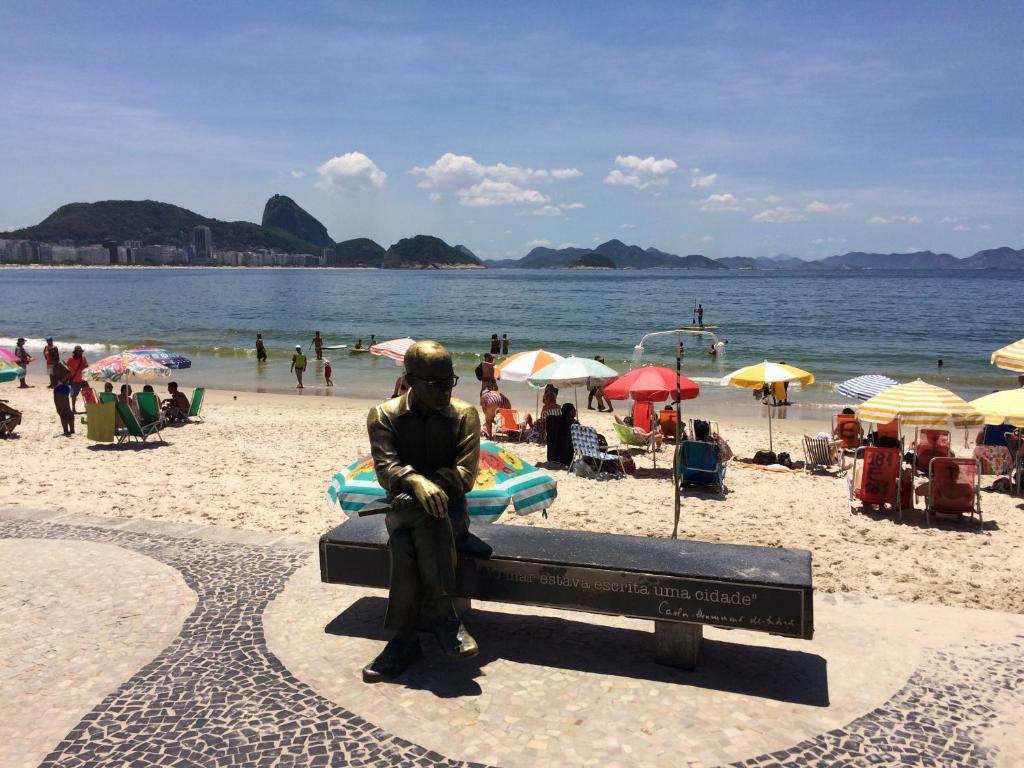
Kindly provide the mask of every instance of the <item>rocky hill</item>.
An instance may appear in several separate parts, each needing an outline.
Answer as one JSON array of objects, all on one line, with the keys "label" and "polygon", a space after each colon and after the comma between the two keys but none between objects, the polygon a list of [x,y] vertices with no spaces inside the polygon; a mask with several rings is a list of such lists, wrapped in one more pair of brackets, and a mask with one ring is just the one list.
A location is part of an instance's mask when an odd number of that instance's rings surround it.
[{"label": "rocky hill", "polygon": [[968,268],[977,269],[1005,269],[1024,270],[1024,248],[1018,250],[1008,247],[1003,247],[992,249],[982,250],[964,260]]},{"label": "rocky hill", "polygon": [[482,262],[467,248],[449,245],[439,238],[426,235],[418,235],[411,238],[405,238],[392,245],[384,255],[382,266],[389,269],[430,269],[453,268],[483,268]]},{"label": "rocky hill", "polygon": [[98,244],[108,241],[140,240],[146,245],[160,244],[187,247],[191,242],[193,227],[209,226],[216,249],[235,250],[274,249],[285,252],[318,254],[321,248],[284,231],[265,227],[249,222],[226,222],[205,217],[175,205],[154,201],[125,201],[111,200],[92,203],[73,203],[62,206],[37,225],[1,234],[3,238],[36,240],[55,243],[66,238],[78,245]]},{"label": "rocky hill", "polygon": [[574,247],[555,249],[544,247],[535,247],[522,258],[490,261],[486,265],[493,268],[564,268],[577,264],[581,258],[588,259],[594,263],[601,263],[591,258],[596,254],[611,262],[613,268],[626,269],[669,268],[676,269],[725,269],[724,265],[701,255],[678,256],[652,248],[643,249],[635,245],[627,245],[616,238],[591,249]]},{"label": "rocky hill", "polygon": [[334,267],[370,267],[379,268],[383,267],[386,250],[373,240],[366,238],[357,238],[338,243],[331,246],[326,250],[327,266]]},{"label": "rocky hill", "polygon": [[322,247],[330,246],[334,244],[323,224],[302,208],[289,197],[276,194],[267,201],[264,210],[262,220],[262,226],[275,228],[287,232],[301,240]]},{"label": "rocky hill", "polygon": [[616,269],[616,265],[614,261],[608,257],[599,253],[593,252],[585,252],[571,259],[565,266],[569,269]]}]

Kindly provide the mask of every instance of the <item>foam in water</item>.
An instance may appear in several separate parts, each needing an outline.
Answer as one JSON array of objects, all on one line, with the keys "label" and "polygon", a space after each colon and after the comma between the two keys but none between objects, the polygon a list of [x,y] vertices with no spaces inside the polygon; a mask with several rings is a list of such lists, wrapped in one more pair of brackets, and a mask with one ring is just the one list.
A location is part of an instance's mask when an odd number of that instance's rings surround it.
[{"label": "foam in water", "polygon": [[[63,352],[69,352],[76,346],[81,346],[86,354],[91,353],[113,353],[121,349],[118,345],[102,343],[85,342],[55,338],[53,343]],[[44,338],[26,338],[26,348],[30,353],[42,350],[46,343]],[[0,348],[9,348],[13,350],[17,343],[17,337],[0,337]]]}]

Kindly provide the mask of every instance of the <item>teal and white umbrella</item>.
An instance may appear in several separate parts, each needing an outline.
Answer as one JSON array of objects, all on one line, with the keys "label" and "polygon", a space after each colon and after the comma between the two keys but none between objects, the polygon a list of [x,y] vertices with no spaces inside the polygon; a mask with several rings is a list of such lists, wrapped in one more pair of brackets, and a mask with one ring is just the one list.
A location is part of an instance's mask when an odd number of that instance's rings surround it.
[{"label": "teal and white umbrella", "polygon": [[[468,512],[472,520],[491,522],[500,517],[511,503],[518,515],[545,512],[557,496],[557,481],[505,448],[492,442],[484,440],[481,444],[480,469],[474,488],[467,496]],[[375,502],[381,502],[387,497],[384,489],[378,484],[371,457],[368,453],[334,476],[327,490],[327,502],[333,509],[337,504],[351,517]]]},{"label": "teal and white umbrella", "polygon": [[588,388],[599,387],[611,382],[619,375],[615,370],[597,360],[572,356],[550,364],[530,376],[527,380],[530,385],[538,388],[542,388],[549,384],[559,388],[584,386]]}]

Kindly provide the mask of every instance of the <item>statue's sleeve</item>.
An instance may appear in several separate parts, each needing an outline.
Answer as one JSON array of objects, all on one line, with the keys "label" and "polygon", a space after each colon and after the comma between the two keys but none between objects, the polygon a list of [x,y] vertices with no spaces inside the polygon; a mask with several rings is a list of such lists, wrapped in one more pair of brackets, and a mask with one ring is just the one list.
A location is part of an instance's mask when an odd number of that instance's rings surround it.
[{"label": "statue's sleeve", "polygon": [[380,407],[376,406],[369,411],[367,426],[376,475],[379,483],[387,491],[395,493],[400,491],[399,484],[402,479],[415,472],[412,466],[402,464],[399,459],[392,424]]},{"label": "statue's sleeve", "polygon": [[459,478],[464,494],[473,489],[479,468],[480,441],[481,427],[478,413],[475,407],[468,407],[463,412],[460,422],[454,469]]}]

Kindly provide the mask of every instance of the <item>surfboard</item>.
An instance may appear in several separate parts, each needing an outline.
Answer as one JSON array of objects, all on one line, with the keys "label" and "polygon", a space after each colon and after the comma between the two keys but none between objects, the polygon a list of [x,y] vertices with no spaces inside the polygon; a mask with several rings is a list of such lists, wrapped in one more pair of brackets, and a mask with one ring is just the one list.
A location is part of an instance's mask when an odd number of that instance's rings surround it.
[{"label": "surfboard", "polygon": [[717,325],[706,325],[702,326],[696,325],[684,325],[686,326],[681,326],[676,330],[708,330],[712,331],[721,328]]},{"label": "surfboard", "polygon": [[327,350],[333,350],[346,349],[348,345],[344,344],[338,345],[326,345],[321,348]]},{"label": "surfboard", "polygon": [[355,355],[355,354],[366,353],[370,351],[369,348],[361,348],[357,349],[353,348],[349,350],[349,353]]}]

